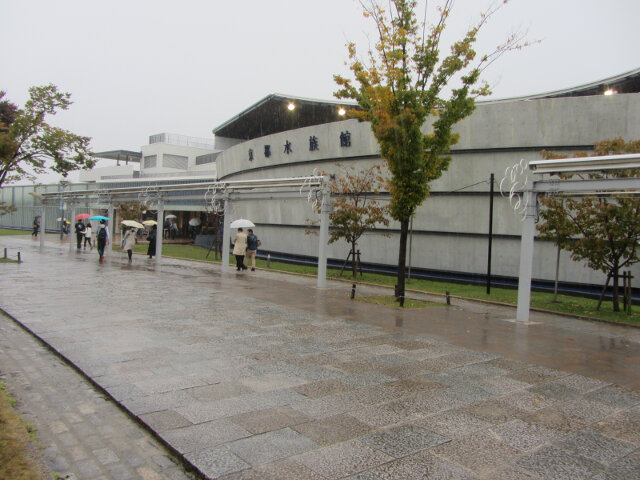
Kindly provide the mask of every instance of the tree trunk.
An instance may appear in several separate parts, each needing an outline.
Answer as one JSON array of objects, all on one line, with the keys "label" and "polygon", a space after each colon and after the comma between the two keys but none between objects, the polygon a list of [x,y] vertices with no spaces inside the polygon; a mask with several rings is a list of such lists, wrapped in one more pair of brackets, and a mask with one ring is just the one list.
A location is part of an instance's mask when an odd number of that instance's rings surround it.
[{"label": "tree trunk", "polygon": [[406,262],[407,244],[409,220],[404,220],[400,222],[401,229],[400,230],[400,239],[398,263],[397,282],[397,300],[400,304],[400,306],[404,306],[405,288],[405,276]]},{"label": "tree trunk", "polygon": [[606,290],[608,286],[609,282],[611,278],[611,274],[610,272],[607,276],[606,281],[605,283],[597,304],[596,311],[599,311],[602,302],[606,293]]},{"label": "tree trunk", "polygon": [[613,271],[613,292],[612,296],[613,304],[613,312],[620,312],[619,303],[619,291],[618,287],[619,283],[619,268],[615,267]]},{"label": "tree trunk", "polygon": [[553,302],[557,303],[559,277],[560,256],[561,250],[561,249],[560,245],[558,245],[557,248],[556,268],[555,275],[554,293]]},{"label": "tree trunk", "polygon": [[352,276],[355,281],[357,274],[356,251],[356,242],[352,242],[352,248],[351,252],[352,258]]}]

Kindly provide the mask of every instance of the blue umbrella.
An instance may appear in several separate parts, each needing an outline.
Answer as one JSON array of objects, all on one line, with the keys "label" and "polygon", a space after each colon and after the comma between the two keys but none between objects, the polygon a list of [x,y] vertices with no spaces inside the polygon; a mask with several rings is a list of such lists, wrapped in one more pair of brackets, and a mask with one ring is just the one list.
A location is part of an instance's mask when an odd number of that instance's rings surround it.
[{"label": "blue umbrella", "polygon": [[98,216],[93,216],[88,218],[88,220],[94,220],[98,221],[103,220],[107,221],[110,220],[108,217],[102,216],[96,215]]}]

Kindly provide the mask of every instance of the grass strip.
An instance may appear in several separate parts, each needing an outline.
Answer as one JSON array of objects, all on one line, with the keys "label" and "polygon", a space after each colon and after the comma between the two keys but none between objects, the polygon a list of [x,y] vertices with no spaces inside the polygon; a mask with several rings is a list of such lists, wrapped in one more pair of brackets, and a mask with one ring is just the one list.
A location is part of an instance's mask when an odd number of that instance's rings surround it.
[{"label": "grass strip", "polygon": [[48,478],[40,465],[28,452],[35,450],[32,445],[35,435],[35,428],[24,421],[14,410],[15,401],[6,389],[4,383],[0,380],[0,479],[31,479],[36,480]]},{"label": "grass strip", "polygon": [[12,229],[0,228],[0,236],[6,236],[25,235],[29,235],[31,234],[31,230],[16,230]]}]

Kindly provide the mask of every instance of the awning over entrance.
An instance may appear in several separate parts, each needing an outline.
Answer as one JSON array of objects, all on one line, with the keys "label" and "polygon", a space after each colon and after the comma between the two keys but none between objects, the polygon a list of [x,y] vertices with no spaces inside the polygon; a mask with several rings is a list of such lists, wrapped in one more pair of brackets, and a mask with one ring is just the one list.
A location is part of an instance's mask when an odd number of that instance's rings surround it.
[{"label": "awning over entrance", "polygon": [[217,127],[212,131],[216,136],[244,140],[249,140],[276,133],[309,126],[344,120],[348,118],[346,110],[359,108],[355,103],[342,101],[327,101],[304,98],[281,94],[271,94],[259,101],[228,121]]}]

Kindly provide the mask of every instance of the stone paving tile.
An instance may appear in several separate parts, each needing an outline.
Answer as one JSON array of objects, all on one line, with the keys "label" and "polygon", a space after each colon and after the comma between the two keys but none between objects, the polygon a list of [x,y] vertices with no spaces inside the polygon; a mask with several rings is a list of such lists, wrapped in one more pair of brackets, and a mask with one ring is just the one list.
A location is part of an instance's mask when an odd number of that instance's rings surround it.
[{"label": "stone paving tile", "polygon": [[640,407],[636,407],[624,412],[620,412],[608,417],[592,426],[593,430],[609,437],[620,439],[634,444],[640,447]]},{"label": "stone paving tile", "polygon": [[308,398],[314,399],[352,389],[353,387],[347,385],[335,379],[325,379],[313,382],[309,382],[304,384],[291,387],[292,390]]},{"label": "stone paving tile", "polygon": [[189,394],[186,390],[175,391],[158,394],[138,396],[134,397],[121,399],[115,396],[115,398],[126,404],[127,408],[132,412],[139,415],[167,410],[171,410],[180,407],[188,405],[194,401],[194,397]]},{"label": "stone paving tile", "polygon": [[449,442],[449,438],[438,434],[425,428],[414,425],[408,424],[395,427],[363,436],[361,440],[376,449],[396,458],[403,457],[419,451],[425,449]]},{"label": "stone paving tile", "polygon": [[615,462],[610,465],[606,472],[601,473],[593,477],[593,480],[640,480],[640,451],[636,451],[630,455]]},{"label": "stone paving tile", "polygon": [[632,393],[624,391],[616,386],[608,386],[608,387],[593,391],[585,395],[585,399],[595,402],[598,402],[617,409],[626,409],[640,404],[640,393]]},{"label": "stone paving tile", "polygon": [[432,480],[474,480],[479,478],[473,472],[435,456],[425,451],[420,453],[387,463],[358,474],[348,477],[348,480],[423,480],[427,479]]},{"label": "stone paving tile", "polygon": [[431,452],[436,455],[463,466],[474,472],[479,476],[483,476],[496,469],[502,464],[506,464],[510,462],[522,452],[490,436],[480,432],[440,445],[432,449]]},{"label": "stone paving tile", "polygon": [[540,425],[527,423],[521,420],[516,419],[497,426],[488,428],[487,433],[495,437],[503,443],[518,450],[526,452],[534,450],[546,444],[550,444],[559,438],[558,433]]},{"label": "stone paving tile", "polygon": [[329,479],[337,479],[360,472],[393,460],[393,458],[381,452],[371,448],[365,444],[357,440],[352,440],[345,442],[310,451],[292,458],[296,462],[300,463],[317,473]]},{"label": "stone paving tile", "polygon": [[500,398],[494,398],[477,403],[466,408],[464,411],[482,420],[496,424],[501,424],[515,418],[521,418],[527,415],[527,412],[513,405],[508,405]]},{"label": "stone paving tile", "polygon": [[373,430],[371,426],[352,417],[347,415],[336,415],[336,416],[324,418],[320,420],[305,422],[291,427],[296,431],[320,445],[328,445],[341,442],[367,434]]},{"label": "stone paving tile", "polygon": [[206,448],[215,447],[222,444],[242,438],[250,436],[250,432],[233,423],[227,419],[223,419],[210,422],[168,430],[161,432],[161,437],[181,453],[189,453]]},{"label": "stone paving tile", "polygon": [[289,457],[317,448],[317,444],[311,440],[289,428],[279,430],[265,433],[234,441],[226,444],[225,447],[249,464],[255,466]]},{"label": "stone paving tile", "polygon": [[284,459],[271,463],[260,465],[250,469],[244,470],[240,472],[220,477],[220,480],[325,480],[325,477],[319,475],[305,466],[292,461],[288,459]]},{"label": "stone paving tile", "polygon": [[483,420],[470,414],[462,409],[455,409],[439,414],[429,416],[417,422],[417,424],[451,439],[455,439],[464,437],[472,433],[487,429],[494,424]]},{"label": "stone paving tile", "polygon": [[548,446],[520,458],[515,462],[515,466],[525,471],[538,476],[543,479],[566,480],[579,480],[591,478],[599,474],[603,473],[605,467],[601,464],[595,461],[565,451],[552,446]]},{"label": "stone paving tile", "polygon": [[620,409],[595,401],[590,401],[585,398],[562,402],[557,404],[557,408],[568,414],[579,417],[590,423],[597,422],[615,413]]},{"label": "stone paving tile", "polygon": [[636,445],[620,440],[610,438],[599,433],[588,430],[584,430],[572,435],[561,442],[557,446],[570,453],[596,461],[606,466],[624,457],[638,448]]},{"label": "stone paving tile", "polygon": [[242,427],[252,434],[258,434],[293,426],[307,422],[311,422],[312,418],[295,410],[288,406],[283,406],[270,409],[253,411],[228,418],[233,423]]},{"label": "stone paving tile", "polygon": [[205,475],[211,478],[217,478],[224,475],[247,469],[251,466],[224,447],[216,447],[214,448],[208,448],[195,452],[188,452],[185,456],[197,469]]},{"label": "stone paving tile", "polygon": [[531,384],[533,385],[542,384],[552,380],[560,378],[569,374],[564,372],[537,365],[530,365],[524,368],[508,374],[506,375],[516,380]]},{"label": "stone paving tile", "polygon": [[228,381],[215,384],[196,387],[189,389],[184,392],[197,400],[205,402],[218,400],[235,397],[244,394],[253,393],[252,389],[236,381]]},{"label": "stone paving tile", "polygon": [[574,374],[563,377],[555,381],[556,384],[563,385],[578,391],[583,394],[593,391],[598,390],[610,385],[611,383]]},{"label": "stone paving tile", "polygon": [[138,417],[153,430],[161,432],[167,430],[174,429],[191,425],[192,423],[181,415],[174,411],[170,410],[166,410],[142,415]]}]

